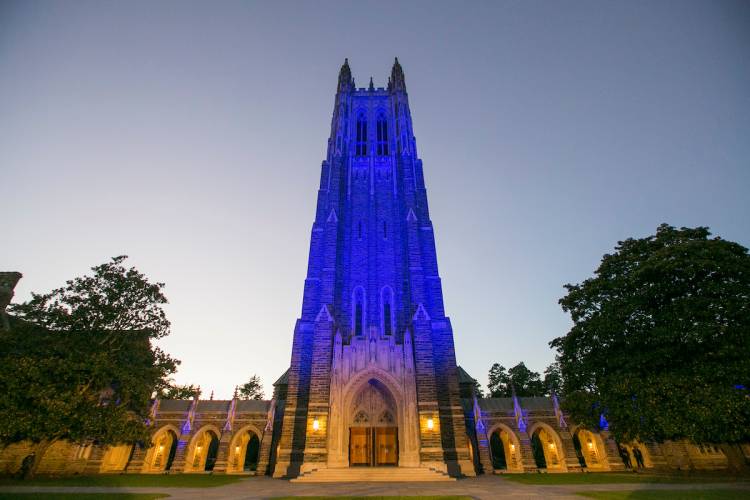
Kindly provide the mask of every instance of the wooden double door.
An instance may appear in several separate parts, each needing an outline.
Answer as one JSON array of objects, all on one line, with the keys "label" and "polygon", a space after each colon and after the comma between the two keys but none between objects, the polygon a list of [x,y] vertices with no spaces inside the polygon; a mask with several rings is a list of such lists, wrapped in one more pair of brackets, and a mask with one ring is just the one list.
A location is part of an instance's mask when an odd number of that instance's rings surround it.
[{"label": "wooden double door", "polygon": [[350,450],[349,457],[351,466],[369,466],[398,465],[398,427],[350,427]]}]

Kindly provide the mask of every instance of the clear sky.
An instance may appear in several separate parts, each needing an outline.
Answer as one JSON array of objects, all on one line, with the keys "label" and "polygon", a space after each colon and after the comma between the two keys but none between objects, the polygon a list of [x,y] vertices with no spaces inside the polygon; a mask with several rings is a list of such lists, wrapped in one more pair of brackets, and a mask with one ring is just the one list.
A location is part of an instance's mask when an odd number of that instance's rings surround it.
[{"label": "clear sky", "polygon": [[261,376],[267,390],[289,364],[294,322],[299,315],[318,181],[329,129],[338,70],[347,56],[358,85],[385,85],[395,55],[404,66],[420,156],[423,160],[447,311],[452,318],[458,362],[483,383],[492,362],[511,366],[522,360],[540,372],[554,359],[547,343],[571,326],[556,301],[564,294],[563,283],[585,280],[620,239],[650,235],[662,221],[678,226],[706,225],[722,237],[750,245],[750,1],[478,2],[190,2],[24,1],[0,3],[0,269],[23,272],[15,300],[50,289],[119,253],[155,281],[165,282],[173,333],[161,345],[183,363],[175,379],[227,397],[254,372]]}]

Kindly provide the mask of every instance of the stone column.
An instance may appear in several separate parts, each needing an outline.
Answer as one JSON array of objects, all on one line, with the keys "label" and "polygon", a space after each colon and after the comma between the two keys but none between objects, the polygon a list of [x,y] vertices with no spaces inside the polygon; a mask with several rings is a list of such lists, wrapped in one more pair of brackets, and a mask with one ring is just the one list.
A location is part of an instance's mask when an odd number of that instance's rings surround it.
[{"label": "stone column", "polygon": [[485,474],[493,474],[494,470],[491,453],[489,436],[487,434],[487,429],[480,417],[478,418],[476,424],[476,432],[478,447],[477,452],[480,464]]},{"label": "stone column", "polygon": [[148,449],[136,444],[133,451],[132,455],[125,469],[125,473],[142,473],[144,468],[146,456],[147,455]]},{"label": "stone column", "polygon": [[582,468],[578,459],[573,441],[572,435],[567,428],[563,429],[557,429],[557,430],[561,440],[565,457],[564,462],[568,472],[581,472]]},{"label": "stone column", "polygon": [[219,446],[217,452],[217,458],[213,470],[214,473],[226,473],[228,469],[229,456],[231,452],[230,446],[233,435],[233,431],[223,431],[220,438]]},{"label": "stone column", "polygon": [[531,438],[527,432],[518,431],[517,434],[519,438],[520,446],[519,452],[524,473],[525,472],[536,472],[538,470],[531,445]]},{"label": "stone column", "polygon": [[608,431],[601,431],[600,434],[601,439],[604,444],[604,450],[602,450],[605,455],[606,461],[610,471],[625,471],[625,466],[619,454],[619,450],[616,442]]},{"label": "stone column", "polygon": [[188,448],[191,436],[191,433],[185,434],[184,433],[179,436],[175,456],[170,470],[176,472],[184,472],[186,468]]}]

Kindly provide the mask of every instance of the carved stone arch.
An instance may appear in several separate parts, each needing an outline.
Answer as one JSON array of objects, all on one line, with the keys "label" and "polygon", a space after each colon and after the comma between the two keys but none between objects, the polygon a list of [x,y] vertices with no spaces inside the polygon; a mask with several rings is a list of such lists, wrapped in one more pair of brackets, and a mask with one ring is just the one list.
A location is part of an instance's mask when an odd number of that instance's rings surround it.
[{"label": "carved stone arch", "polygon": [[[203,424],[195,433],[190,440],[187,447],[185,467],[183,472],[204,472],[205,460],[207,457],[208,449],[200,449],[200,457],[196,457],[197,448],[196,447],[199,441],[205,438],[205,434],[208,432],[212,432],[217,439],[221,439],[222,432],[216,425],[210,424]],[[198,459],[196,466],[196,458]]]},{"label": "carved stone arch", "polygon": [[[543,430],[548,438],[547,442],[542,442],[545,460],[548,470],[554,470],[567,471],[567,467],[565,462],[566,458],[562,439],[557,431],[548,424],[540,421],[534,421],[529,424],[528,430],[528,434],[533,440],[536,433]],[[550,447],[550,441],[554,445]]]},{"label": "carved stone arch", "polygon": [[[147,450],[143,465],[141,472],[163,472],[168,464],[169,456],[173,442],[166,443],[162,439],[166,433],[170,432],[173,434],[170,437],[175,444],[179,440],[180,430],[175,426],[171,424],[166,424],[156,429],[151,435],[152,446]],[[163,445],[164,449],[158,449]]]},{"label": "carved stone arch", "polygon": [[236,473],[243,472],[249,439],[245,440],[246,435],[250,433],[254,434],[257,438],[260,444],[264,436],[262,431],[253,424],[246,424],[233,433],[228,452],[228,464],[227,471],[231,473]]},{"label": "carved stone arch", "polygon": [[[573,425],[570,430],[574,441],[574,448],[576,438],[580,445],[580,451],[585,463],[580,465],[592,470],[609,470],[609,465],[606,452],[607,448],[601,435],[597,432],[595,432],[582,425]],[[591,443],[587,442],[590,438]]]},{"label": "carved stone arch", "polygon": [[[508,471],[515,472],[523,472],[523,464],[521,443],[517,433],[512,427],[502,423],[496,423],[491,425],[487,434],[491,445],[492,437],[496,432],[503,446],[503,450]],[[503,440],[504,435],[508,437]],[[490,453],[492,452],[491,448]]]}]

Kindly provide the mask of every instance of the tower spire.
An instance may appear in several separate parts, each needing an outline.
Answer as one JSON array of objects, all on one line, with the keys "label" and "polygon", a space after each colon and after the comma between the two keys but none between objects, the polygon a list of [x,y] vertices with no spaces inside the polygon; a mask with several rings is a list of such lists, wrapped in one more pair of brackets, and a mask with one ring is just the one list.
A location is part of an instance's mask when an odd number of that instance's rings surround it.
[{"label": "tower spire", "polygon": [[405,80],[403,70],[399,62],[396,56],[393,66],[390,78],[389,89],[393,91],[406,91]]},{"label": "tower spire", "polygon": [[354,89],[354,81],[352,77],[350,68],[348,62],[348,58],[345,58],[344,64],[342,66],[340,70],[338,81],[338,92],[345,92]]}]

